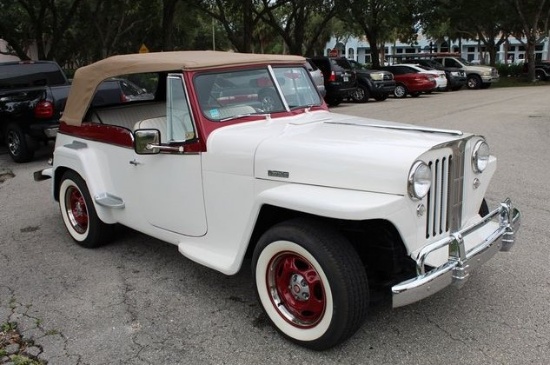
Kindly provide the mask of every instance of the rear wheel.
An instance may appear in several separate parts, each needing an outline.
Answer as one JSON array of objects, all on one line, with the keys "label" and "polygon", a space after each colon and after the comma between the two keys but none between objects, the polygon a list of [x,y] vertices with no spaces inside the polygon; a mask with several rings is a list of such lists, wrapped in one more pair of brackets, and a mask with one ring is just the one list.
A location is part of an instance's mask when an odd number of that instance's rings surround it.
[{"label": "rear wheel", "polygon": [[59,192],[59,203],[63,220],[68,231],[75,242],[84,247],[89,248],[93,248],[108,243],[112,236],[113,226],[104,223],[98,217],[85,182],[78,174],[72,171],[68,171],[63,176],[61,180]]},{"label": "rear wheel", "polygon": [[366,271],[359,257],[348,241],[340,233],[312,220],[298,219],[279,224],[268,230],[260,239],[255,249],[252,262],[252,269],[258,297],[268,317],[277,330],[290,340],[300,345],[317,350],[324,350],[336,345],[350,337],[361,325],[366,317],[368,304],[368,287]]},{"label": "rear wheel", "polygon": [[394,96],[397,98],[402,98],[406,97],[407,93],[407,90],[405,86],[401,84],[400,84],[396,86],[394,90]]},{"label": "rear wheel", "polygon": [[16,124],[12,123],[7,126],[5,132],[5,142],[10,156],[14,161],[19,163],[23,162],[27,162],[32,160],[35,151],[28,142],[27,139],[28,138],[20,127]]}]

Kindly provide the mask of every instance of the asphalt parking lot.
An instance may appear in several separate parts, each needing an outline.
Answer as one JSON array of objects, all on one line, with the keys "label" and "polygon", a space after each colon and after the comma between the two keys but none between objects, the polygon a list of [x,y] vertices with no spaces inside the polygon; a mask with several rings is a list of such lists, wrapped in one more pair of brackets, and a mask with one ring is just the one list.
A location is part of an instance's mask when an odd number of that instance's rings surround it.
[{"label": "asphalt parking lot", "polygon": [[508,196],[524,214],[516,245],[510,253],[501,253],[474,273],[462,290],[451,288],[413,305],[397,309],[374,307],[362,329],[343,345],[324,352],[309,351],[287,342],[268,324],[255,297],[248,261],[237,276],[228,277],[194,263],[180,255],[176,247],[121,227],[114,243],[95,250],[84,249],[74,244],[64,228],[57,204],[51,198],[49,182],[33,182],[32,172],[45,167],[50,150],[45,147],[31,164],[14,164],[0,145],[0,188],[0,324],[15,322],[24,337],[34,340],[40,351],[38,357],[52,364],[68,365],[131,364],[405,364],[547,364],[550,357],[550,269],[550,193],[547,185],[550,180],[550,87],[540,86],[436,93],[419,97],[362,104],[341,104],[334,112],[443,128],[457,129],[485,135],[493,153],[499,158],[498,169],[487,197],[491,207]]}]

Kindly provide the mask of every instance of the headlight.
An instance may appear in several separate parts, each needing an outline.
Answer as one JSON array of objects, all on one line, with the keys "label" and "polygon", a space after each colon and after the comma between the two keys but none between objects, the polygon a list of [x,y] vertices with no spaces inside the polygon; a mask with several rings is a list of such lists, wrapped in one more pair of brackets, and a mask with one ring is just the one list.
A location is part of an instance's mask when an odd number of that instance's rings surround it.
[{"label": "headlight", "polygon": [[375,81],[379,81],[383,80],[384,74],[380,72],[377,73],[373,72],[374,73],[370,73],[370,75],[371,79]]},{"label": "headlight", "polygon": [[491,71],[484,71],[480,74],[482,74],[482,76],[489,76],[491,75]]},{"label": "headlight", "polygon": [[480,140],[475,145],[473,150],[472,159],[472,167],[475,172],[479,173],[483,172],[486,168],[489,162],[490,152],[488,144],[484,141]]},{"label": "headlight", "polygon": [[431,170],[429,166],[425,163],[421,161],[416,161],[413,165],[410,171],[408,181],[408,191],[411,198],[420,200],[426,196],[431,186]]}]

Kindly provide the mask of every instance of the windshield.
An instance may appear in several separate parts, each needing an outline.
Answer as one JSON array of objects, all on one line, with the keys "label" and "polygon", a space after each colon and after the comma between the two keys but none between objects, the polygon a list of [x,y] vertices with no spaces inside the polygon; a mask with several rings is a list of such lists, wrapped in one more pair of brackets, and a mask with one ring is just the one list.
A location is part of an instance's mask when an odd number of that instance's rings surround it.
[{"label": "windshield", "polygon": [[465,58],[458,57],[457,59],[462,63],[467,66],[472,66],[474,65],[470,62],[464,59]]},{"label": "windshield", "polygon": [[301,66],[291,67],[274,67],[272,73],[267,67],[255,69],[250,69],[227,72],[213,72],[197,75],[193,81],[202,112],[208,118],[215,121],[225,121],[248,115],[282,112],[302,107],[309,107],[323,104],[315,86],[312,82],[307,70]]}]

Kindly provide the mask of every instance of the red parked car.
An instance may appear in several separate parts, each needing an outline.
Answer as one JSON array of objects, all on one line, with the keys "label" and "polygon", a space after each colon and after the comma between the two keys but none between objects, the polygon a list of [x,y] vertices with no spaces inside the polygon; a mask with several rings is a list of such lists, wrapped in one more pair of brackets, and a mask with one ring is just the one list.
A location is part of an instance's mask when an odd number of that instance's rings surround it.
[{"label": "red parked car", "polygon": [[420,73],[416,70],[407,66],[401,65],[397,66],[390,66],[382,67],[382,69],[393,73],[396,84],[394,95],[397,98],[404,98],[408,93],[413,97],[418,97],[423,92],[430,92],[436,89],[436,82],[434,76],[426,74]]}]

